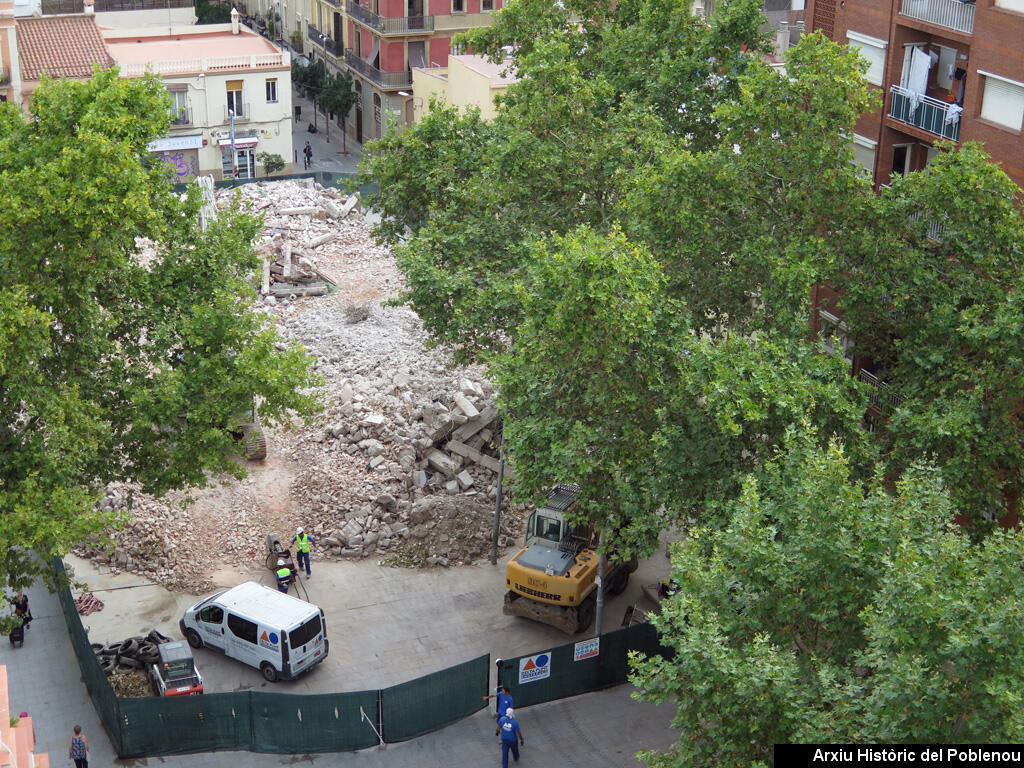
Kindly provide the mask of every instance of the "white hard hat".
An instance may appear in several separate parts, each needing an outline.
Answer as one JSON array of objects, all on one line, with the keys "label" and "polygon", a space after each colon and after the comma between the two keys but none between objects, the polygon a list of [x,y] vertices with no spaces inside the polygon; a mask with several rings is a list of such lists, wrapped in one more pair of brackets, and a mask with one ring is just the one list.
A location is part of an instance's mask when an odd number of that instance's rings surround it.
[{"label": "white hard hat", "polygon": [[512,707],[508,707],[505,712],[505,716],[509,718],[512,718],[514,714],[514,711]]},{"label": "white hard hat", "polygon": [[286,564],[284,559],[280,559],[277,561],[277,565],[279,566],[283,566]]},{"label": "white hard hat", "polygon": [[303,529],[301,526],[297,528],[297,534],[301,534],[303,533]]}]

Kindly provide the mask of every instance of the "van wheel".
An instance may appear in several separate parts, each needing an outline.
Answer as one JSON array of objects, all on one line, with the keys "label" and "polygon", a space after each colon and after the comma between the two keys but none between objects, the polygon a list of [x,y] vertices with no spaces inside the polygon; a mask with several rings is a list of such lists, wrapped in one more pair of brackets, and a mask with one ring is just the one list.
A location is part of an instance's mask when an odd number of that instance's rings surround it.
[{"label": "van wheel", "polygon": [[186,638],[190,646],[195,649],[199,649],[203,647],[203,642],[199,634],[193,629],[188,629],[185,633]]},{"label": "van wheel", "polygon": [[278,678],[278,673],[272,664],[266,661],[261,663],[260,668],[264,678],[269,682],[276,682]]}]

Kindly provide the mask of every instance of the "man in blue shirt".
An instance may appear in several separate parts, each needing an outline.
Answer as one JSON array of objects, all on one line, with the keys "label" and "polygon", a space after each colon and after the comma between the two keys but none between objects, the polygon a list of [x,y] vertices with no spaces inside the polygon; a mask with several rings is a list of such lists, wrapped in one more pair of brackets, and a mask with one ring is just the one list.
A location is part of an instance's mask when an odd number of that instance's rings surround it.
[{"label": "man in blue shirt", "polygon": [[495,714],[496,721],[502,717],[507,709],[514,707],[513,699],[508,685],[503,685],[498,687],[495,694],[486,695],[483,697],[485,701],[490,698],[497,698]]},{"label": "man in blue shirt", "polygon": [[502,768],[508,768],[508,754],[511,749],[514,761],[519,761],[519,745],[524,744],[523,736],[519,725],[514,716],[514,709],[510,707],[505,710],[505,715],[498,720],[496,734],[501,734],[502,752]]}]

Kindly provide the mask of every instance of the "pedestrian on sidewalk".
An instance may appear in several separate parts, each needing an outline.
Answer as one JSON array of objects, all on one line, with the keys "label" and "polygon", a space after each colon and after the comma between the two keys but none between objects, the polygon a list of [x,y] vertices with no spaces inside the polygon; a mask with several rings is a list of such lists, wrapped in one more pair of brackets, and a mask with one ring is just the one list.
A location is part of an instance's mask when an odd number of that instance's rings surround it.
[{"label": "pedestrian on sidewalk", "polygon": [[311,576],[310,561],[310,553],[311,545],[315,543],[314,539],[304,532],[304,530],[301,526],[296,529],[296,534],[292,541],[296,546],[298,562],[298,571],[301,572],[303,568],[303,562],[307,574],[307,578]]},{"label": "pedestrian on sidewalk", "polygon": [[89,749],[87,738],[82,732],[82,727],[75,724],[69,746],[69,758],[74,761],[76,768],[88,768],[87,754]]},{"label": "pedestrian on sidewalk", "polygon": [[497,698],[495,714],[496,721],[502,717],[507,709],[514,707],[513,699],[508,685],[502,685],[497,688],[495,694],[490,694],[483,697],[485,701],[491,698]]},{"label": "pedestrian on sidewalk", "polygon": [[502,754],[502,768],[508,768],[508,754],[511,749],[514,763],[519,761],[519,746],[524,744],[524,739],[519,725],[514,716],[514,709],[510,707],[505,710],[505,715],[498,720],[498,727],[495,735],[501,734]]},{"label": "pedestrian on sidewalk", "polygon": [[16,596],[11,599],[11,610],[14,615],[22,620],[23,627],[27,629],[33,618],[29,606],[29,600],[24,594],[22,589],[18,589]]},{"label": "pedestrian on sidewalk", "polygon": [[308,140],[305,142],[305,146],[303,150],[304,158],[304,168],[308,170],[311,166],[312,154],[312,149],[309,141]]}]

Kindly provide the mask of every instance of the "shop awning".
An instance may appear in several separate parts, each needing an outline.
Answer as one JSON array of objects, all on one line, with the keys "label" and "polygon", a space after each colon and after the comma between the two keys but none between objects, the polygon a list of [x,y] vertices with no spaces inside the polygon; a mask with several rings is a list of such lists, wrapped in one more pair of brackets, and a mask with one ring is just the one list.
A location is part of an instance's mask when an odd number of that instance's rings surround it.
[{"label": "shop awning", "polygon": [[[236,149],[250,148],[258,146],[258,137],[238,137],[236,136],[234,144]],[[219,145],[222,147],[230,147],[232,142],[230,138],[219,138]]]}]

